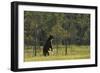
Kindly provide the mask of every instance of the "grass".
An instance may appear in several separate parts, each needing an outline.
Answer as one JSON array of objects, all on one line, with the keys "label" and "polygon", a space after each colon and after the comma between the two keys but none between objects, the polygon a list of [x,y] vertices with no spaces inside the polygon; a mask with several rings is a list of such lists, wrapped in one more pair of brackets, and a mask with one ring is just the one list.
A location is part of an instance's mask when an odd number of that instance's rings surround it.
[{"label": "grass", "polygon": [[86,59],[90,58],[90,48],[91,47],[87,46],[82,45],[84,46],[70,45],[72,46],[67,47],[67,53],[65,56],[65,47],[62,47],[62,46],[58,48],[58,52],[56,49],[56,47],[54,47],[54,51],[52,55],[52,53],[50,53],[50,56],[46,56],[46,57],[42,55],[42,49],[37,49],[37,54],[38,55],[34,56],[34,51],[32,51],[31,47],[30,49],[26,48],[25,47],[24,56],[24,60],[25,62],[38,61],[43,61],[56,60],[69,60],[82,59]]}]

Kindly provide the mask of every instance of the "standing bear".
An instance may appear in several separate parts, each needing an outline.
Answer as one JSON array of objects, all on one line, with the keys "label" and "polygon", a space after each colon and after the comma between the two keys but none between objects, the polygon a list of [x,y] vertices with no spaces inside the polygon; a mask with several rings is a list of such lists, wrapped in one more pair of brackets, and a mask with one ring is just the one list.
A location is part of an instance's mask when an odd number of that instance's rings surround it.
[{"label": "standing bear", "polygon": [[54,37],[53,37],[51,34],[45,43],[43,47],[43,55],[45,56],[49,56],[49,53],[51,47],[51,51],[53,51],[51,42]]}]

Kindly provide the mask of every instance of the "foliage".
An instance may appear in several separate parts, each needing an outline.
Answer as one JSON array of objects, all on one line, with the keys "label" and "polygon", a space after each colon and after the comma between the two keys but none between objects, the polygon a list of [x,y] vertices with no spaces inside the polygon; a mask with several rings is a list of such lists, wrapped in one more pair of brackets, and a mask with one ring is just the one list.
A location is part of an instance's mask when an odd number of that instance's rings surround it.
[{"label": "foliage", "polygon": [[72,13],[62,13],[46,12],[37,12],[29,11],[25,11],[24,14],[24,35],[25,45],[33,45],[35,41],[36,42],[40,42],[40,43],[37,44],[41,44],[41,40],[42,41],[45,41],[48,37],[50,34],[54,36],[56,38],[54,39],[60,40],[58,39],[70,41],[70,44],[89,44],[90,42],[90,15],[88,14]]}]

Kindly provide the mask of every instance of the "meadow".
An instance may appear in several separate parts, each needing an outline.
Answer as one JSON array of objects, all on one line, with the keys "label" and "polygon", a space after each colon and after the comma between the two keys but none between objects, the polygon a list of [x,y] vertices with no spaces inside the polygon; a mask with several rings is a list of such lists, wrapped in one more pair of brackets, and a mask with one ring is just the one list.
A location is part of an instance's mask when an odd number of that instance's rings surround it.
[{"label": "meadow", "polygon": [[67,46],[67,50],[65,47],[60,45],[60,46],[56,48],[57,47],[53,47],[53,52],[50,51],[50,55],[48,56],[43,56],[42,49],[42,47],[41,47],[37,49],[36,50],[36,56],[34,56],[34,50],[31,48],[25,48],[24,51],[24,61],[26,62],[39,61],[43,61],[58,60],[69,60],[84,59],[89,59],[90,57],[90,46],[86,45],[80,45],[82,46],[78,45],[73,45]]},{"label": "meadow", "polygon": [[[86,59],[90,58],[90,14],[76,13],[72,13],[48,12],[28,11],[24,11],[24,60],[25,62],[40,61],[60,60],[71,60],[82,59]],[[55,38],[52,41],[52,46],[54,51],[52,53],[50,50],[50,55],[48,56],[43,56],[43,47],[50,35],[51,35]]]}]

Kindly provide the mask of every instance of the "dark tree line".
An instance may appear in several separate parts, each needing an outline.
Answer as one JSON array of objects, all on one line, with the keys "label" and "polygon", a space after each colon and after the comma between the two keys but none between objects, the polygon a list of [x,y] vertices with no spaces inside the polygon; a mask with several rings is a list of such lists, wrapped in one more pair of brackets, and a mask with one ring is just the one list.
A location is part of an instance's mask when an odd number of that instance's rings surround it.
[{"label": "dark tree line", "polygon": [[49,35],[53,35],[55,38],[53,44],[62,44],[62,45],[70,43],[70,44],[85,45],[89,45],[90,43],[90,14],[86,14],[72,13],[62,13],[46,12],[38,12],[28,11],[24,11],[24,43],[26,46],[35,45],[43,45],[45,40],[47,39]]}]

